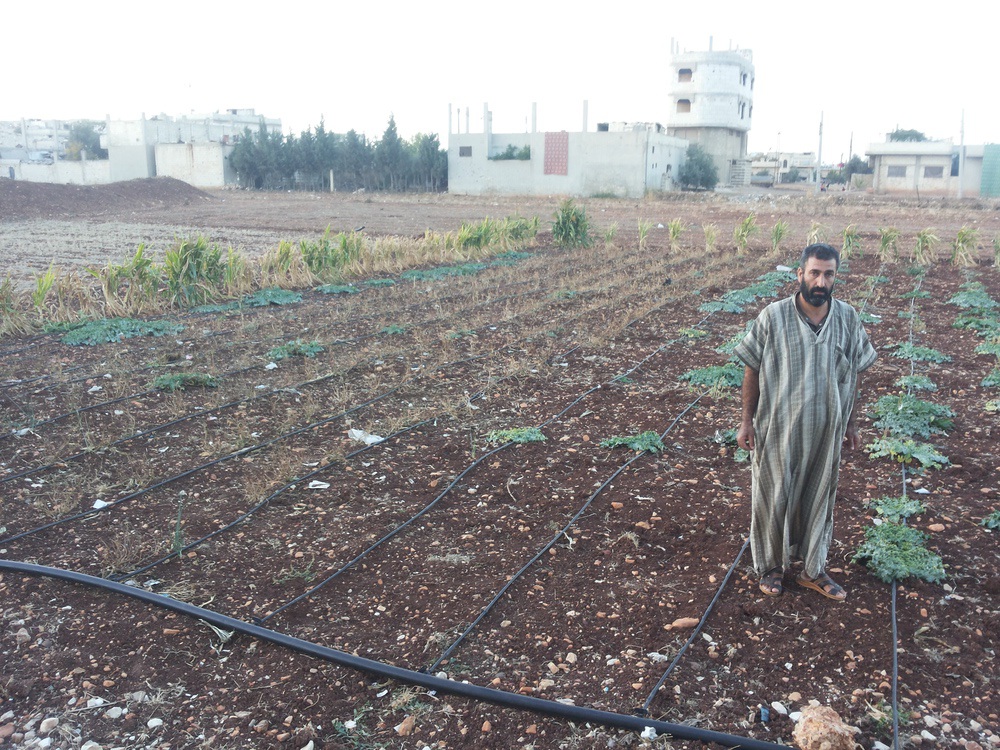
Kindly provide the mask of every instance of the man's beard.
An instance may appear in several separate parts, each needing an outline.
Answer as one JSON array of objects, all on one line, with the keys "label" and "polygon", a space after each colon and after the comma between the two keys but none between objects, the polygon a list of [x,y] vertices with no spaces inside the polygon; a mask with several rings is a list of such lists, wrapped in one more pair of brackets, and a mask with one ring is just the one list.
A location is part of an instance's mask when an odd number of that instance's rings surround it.
[{"label": "man's beard", "polygon": [[821,307],[831,300],[832,294],[832,289],[818,288],[814,288],[810,289],[804,280],[800,284],[800,291],[803,297],[808,303],[814,307]]}]

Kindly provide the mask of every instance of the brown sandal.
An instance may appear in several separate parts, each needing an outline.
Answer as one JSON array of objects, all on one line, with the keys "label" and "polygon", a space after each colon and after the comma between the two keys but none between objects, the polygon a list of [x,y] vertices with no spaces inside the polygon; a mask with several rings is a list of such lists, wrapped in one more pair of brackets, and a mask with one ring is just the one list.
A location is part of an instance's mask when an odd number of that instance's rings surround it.
[{"label": "brown sandal", "polygon": [[837,601],[842,601],[846,599],[847,595],[845,590],[824,572],[818,575],[815,579],[810,579],[803,573],[797,577],[797,583],[802,586],[818,592],[827,598]]},{"label": "brown sandal", "polygon": [[759,585],[760,591],[766,595],[774,597],[781,595],[783,591],[783,568],[777,567],[764,573],[761,577]]}]

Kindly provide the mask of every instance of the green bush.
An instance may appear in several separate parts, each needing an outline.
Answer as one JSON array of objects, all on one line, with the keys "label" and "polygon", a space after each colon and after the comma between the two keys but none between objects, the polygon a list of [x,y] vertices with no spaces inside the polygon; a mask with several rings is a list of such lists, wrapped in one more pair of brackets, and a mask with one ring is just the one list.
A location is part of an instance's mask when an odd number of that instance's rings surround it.
[{"label": "green bush", "polygon": [[865,529],[865,540],[858,548],[852,560],[866,565],[876,577],[887,583],[912,577],[929,582],[942,582],[946,577],[941,557],[925,549],[926,534],[914,528],[887,521]]},{"label": "green bush", "polygon": [[496,444],[502,444],[511,443],[522,444],[545,441],[546,438],[539,428],[533,427],[522,427],[502,430],[495,430],[489,433],[486,438],[488,442]]},{"label": "green bush", "polygon": [[223,251],[218,245],[210,245],[206,237],[200,236],[192,240],[182,240],[174,247],[166,251],[164,261],[164,275],[171,304],[188,307],[204,303],[218,297],[226,279],[226,263],[223,258]]},{"label": "green bush", "polygon": [[219,385],[219,379],[209,374],[203,373],[171,373],[158,376],[150,386],[155,389],[169,391],[185,390],[189,387],[205,387],[214,388]]},{"label": "green bush", "polygon": [[585,209],[575,205],[572,199],[565,199],[560,205],[556,213],[552,228],[553,238],[558,245],[565,247],[588,247],[591,243],[589,232],[589,226]]},{"label": "green bush", "polygon": [[947,407],[924,401],[908,394],[882,396],[874,405],[874,426],[891,434],[899,436],[915,436],[927,438],[933,433],[942,434],[952,429],[954,424],[951,418],[955,416],[955,412]]}]

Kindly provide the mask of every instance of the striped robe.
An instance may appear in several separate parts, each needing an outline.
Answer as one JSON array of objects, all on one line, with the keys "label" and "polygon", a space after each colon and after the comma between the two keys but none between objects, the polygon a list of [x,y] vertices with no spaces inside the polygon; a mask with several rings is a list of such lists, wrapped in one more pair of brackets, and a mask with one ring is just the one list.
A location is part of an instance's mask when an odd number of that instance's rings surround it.
[{"label": "striped robe", "polygon": [[751,546],[755,568],[760,574],[780,566],[787,569],[792,559],[804,561],[804,573],[812,578],[824,571],[833,532],[833,515],[842,445],[857,392],[857,376],[874,362],[877,356],[855,310],[845,302],[831,298],[831,310],[818,333],[813,331],[797,308],[794,296],[770,304],[762,311],[734,353],[746,365],[759,373],[760,397],[754,418],[755,444],[752,460],[752,501]]}]

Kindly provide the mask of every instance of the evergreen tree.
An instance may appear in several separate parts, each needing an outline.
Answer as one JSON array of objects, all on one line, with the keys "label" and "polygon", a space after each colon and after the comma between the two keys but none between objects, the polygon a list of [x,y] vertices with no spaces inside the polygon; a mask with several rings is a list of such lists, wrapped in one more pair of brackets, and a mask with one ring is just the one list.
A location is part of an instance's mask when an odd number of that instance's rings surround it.
[{"label": "evergreen tree", "polygon": [[682,186],[689,188],[713,190],[718,182],[718,171],[710,155],[697,144],[692,144],[687,148],[686,159],[679,172],[678,178]]}]

